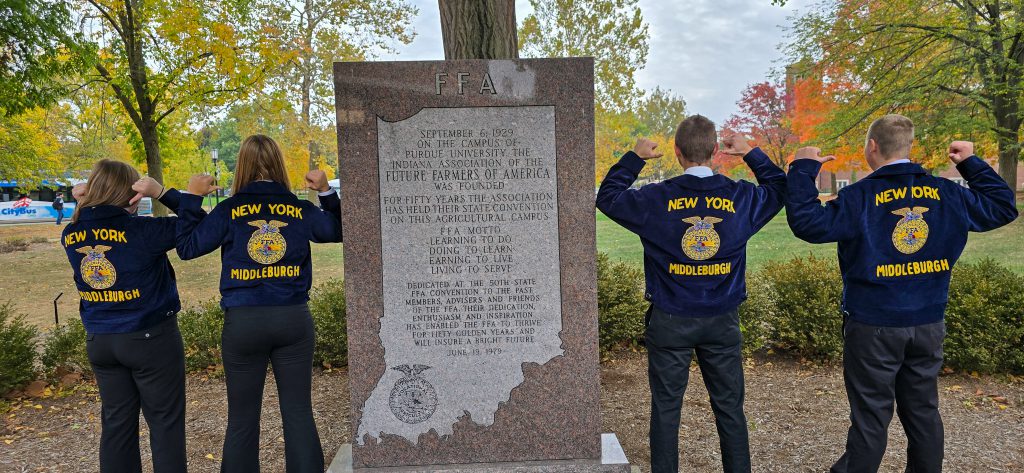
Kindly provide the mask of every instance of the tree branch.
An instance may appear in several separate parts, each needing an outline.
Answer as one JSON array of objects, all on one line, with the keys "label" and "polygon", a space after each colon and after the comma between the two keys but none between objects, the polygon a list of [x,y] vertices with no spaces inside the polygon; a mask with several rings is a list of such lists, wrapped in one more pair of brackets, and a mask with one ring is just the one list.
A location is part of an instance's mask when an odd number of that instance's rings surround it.
[{"label": "tree branch", "polygon": [[202,53],[187,61],[179,68],[173,71],[159,88],[154,95],[153,105],[159,102],[170,86],[179,78],[184,74],[186,70],[190,68],[199,61],[213,56],[212,52],[208,51]]},{"label": "tree branch", "polygon": [[124,32],[117,21],[113,17],[111,13],[106,8],[101,5],[95,0],[87,0],[89,4],[90,4],[99,11],[102,16],[108,21],[113,29],[118,33],[122,40],[126,40]]},{"label": "tree branch", "polygon": [[115,96],[121,103],[132,120],[135,125],[141,130],[142,126],[142,118],[138,112],[131,103],[131,99],[126,95],[119,85],[116,84],[106,68],[101,64],[97,63],[95,66],[97,70],[103,78],[106,83],[110,86],[113,91]]},{"label": "tree branch", "polygon": [[[971,48],[985,51],[984,47],[976,41],[972,41],[952,33],[943,28],[932,26],[909,23],[884,23],[872,25],[875,32],[880,32],[892,28],[901,28],[924,31],[949,39],[953,40]],[[975,32],[977,31],[966,30],[969,32]]]}]

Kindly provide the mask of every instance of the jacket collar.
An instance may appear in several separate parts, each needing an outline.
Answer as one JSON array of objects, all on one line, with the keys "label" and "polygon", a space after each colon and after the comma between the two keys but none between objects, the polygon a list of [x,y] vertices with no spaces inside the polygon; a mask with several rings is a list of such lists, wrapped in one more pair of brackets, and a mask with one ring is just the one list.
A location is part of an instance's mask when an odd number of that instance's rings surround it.
[{"label": "jacket collar", "polygon": [[876,170],[869,175],[865,177],[866,179],[877,178],[896,175],[919,174],[927,175],[928,173],[923,167],[915,163],[898,163],[884,166]]},{"label": "jacket collar", "polygon": [[732,180],[720,174],[716,174],[708,177],[700,177],[688,174],[684,174],[669,179],[665,182],[670,182],[681,187],[698,190],[709,190],[719,188],[728,185]]},{"label": "jacket collar", "polygon": [[118,217],[125,217],[132,216],[125,209],[111,205],[101,205],[97,206],[80,208],[78,219],[83,221],[94,220]]},{"label": "jacket collar", "polygon": [[293,194],[286,187],[276,182],[268,181],[254,181],[247,184],[239,190],[237,194]]}]

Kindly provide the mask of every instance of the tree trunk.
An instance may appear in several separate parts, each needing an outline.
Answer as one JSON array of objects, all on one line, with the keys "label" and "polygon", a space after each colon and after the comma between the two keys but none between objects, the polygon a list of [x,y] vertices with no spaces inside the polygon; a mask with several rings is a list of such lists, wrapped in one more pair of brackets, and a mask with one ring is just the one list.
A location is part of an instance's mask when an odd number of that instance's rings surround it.
[{"label": "tree trunk", "polygon": [[445,56],[445,60],[474,59],[511,59],[518,58],[517,29],[514,0],[439,0],[439,6]]},{"label": "tree trunk", "polygon": [[1018,142],[1019,138],[1019,132],[1015,130],[997,133],[998,147],[999,157],[997,166],[997,170],[999,174],[1014,191],[1018,190],[1017,175],[1017,170],[1020,154],[1020,150]]},{"label": "tree trunk", "polygon": [[838,188],[836,173],[834,172],[830,172],[830,176],[831,192],[832,195],[836,195],[838,192]]},{"label": "tree trunk", "polygon": [[[160,183],[163,184],[162,159],[160,153],[159,137],[157,131],[157,125],[152,124],[150,120],[145,120],[146,124],[139,129],[146,155],[147,171],[148,176]],[[169,210],[156,199],[152,199],[153,216],[166,216]]]}]

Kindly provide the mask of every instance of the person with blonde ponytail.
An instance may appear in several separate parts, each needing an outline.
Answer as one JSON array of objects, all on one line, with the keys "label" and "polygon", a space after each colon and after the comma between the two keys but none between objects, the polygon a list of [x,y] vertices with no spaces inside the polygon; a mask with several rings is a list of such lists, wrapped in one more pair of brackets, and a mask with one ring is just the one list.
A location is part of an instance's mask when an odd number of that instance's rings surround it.
[{"label": "person with blonde ponytail", "polygon": [[150,177],[141,178],[132,165],[104,158],[95,164],[87,182],[74,187],[73,194],[78,202],[70,223],[62,232],[61,240],[72,268],[80,299],[80,315],[86,331],[87,353],[100,391],[102,428],[99,457],[101,472],[133,473],[142,471],[139,437],[139,408],[149,425],[153,469],[155,473],[185,472],[185,374],[183,344],[176,320],[180,305],[174,272],[167,256],[168,251],[175,248],[176,217],[155,218],[135,216],[138,202],[144,196],[155,197],[171,209],[177,208],[180,194],[175,189],[166,189]]},{"label": "person with blonde ponytail", "polygon": [[189,184],[189,193],[181,196],[177,234],[179,255],[184,259],[196,258],[220,248],[222,267],[220,287],[226,317],[221,339],[228,400],[228,422],[221,467],[222,472],[259,472],[259,439],[261,406],[268,362],[272,365],[277,386],[284,432],[286,472],[324,472],[324,458],[311,406],[311,383],[315,332],[308,305],[311,276],[310,242],[341,242],[340,197],[328,186],[325,172],[314,169],[306,175],[306,187],[319,193],[320,208],[292,193],[281,150],[271,138],[255,134],[242,141],[238,157],[232,196],[215,207],[208,215],[201,209],[202,197],[216,189],[211,176],[195,176]]}]

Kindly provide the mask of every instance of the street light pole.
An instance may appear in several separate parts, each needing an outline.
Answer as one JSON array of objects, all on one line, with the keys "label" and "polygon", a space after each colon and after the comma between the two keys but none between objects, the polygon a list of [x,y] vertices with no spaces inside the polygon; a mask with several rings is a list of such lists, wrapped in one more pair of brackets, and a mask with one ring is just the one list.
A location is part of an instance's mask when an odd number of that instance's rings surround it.
[{"label": "street light pole", "polygon": [[[218,164],[219,154],[218,149],[213,149],[211,152],[214,171],[215,183],[219,184],[219,168]],[[219,197],[220,191],[215,189],[215,205],[219,204]]]}]

